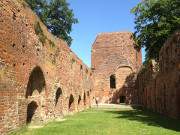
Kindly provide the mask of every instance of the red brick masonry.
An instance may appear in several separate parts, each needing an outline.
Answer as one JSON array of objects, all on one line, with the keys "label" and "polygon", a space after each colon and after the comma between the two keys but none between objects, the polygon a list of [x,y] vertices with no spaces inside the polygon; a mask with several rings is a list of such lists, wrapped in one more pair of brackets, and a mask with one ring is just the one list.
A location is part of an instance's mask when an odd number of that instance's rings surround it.
[{"label": "red brick masonry", "polygon": [[[89,107],[92,95],[92,75],[91,71],[70,49],[64,41],[57,39],[51,35],[33,12],[25,5],[16,0],[0,0],[0,135],[4,134],[24,125],[27,123],[39,121],[46,121],[54,118],[63,116],[70,113],[80,111]],[[38,29],[42,29],[43,32],[37,33]]]},{"label": "red brick masonry", "polygon": [[141,51],[136,49],[134,43],[132,33],[128,32],[123,32],[103,33],[98,35],[92,47],[92,69],[88,68],[71,50],[64,41],[58,39],[50,34],[47,29],[38,18],[22,0],[0,0],[0,134],[4,135],[29,123],[44,122],[83,110],[90,107],[95,96],[99,102],[137,104],[152,110],[174,118],[180,118],[180,32],[177,32],[169,38],[160,52],[160,57],[159,64],[154,62],[150,63],[148,67],[142,69],[142,60]]},{"label": "red brick masonry", "polygon": [[133,94],[133,101],[135,104],[139,104],[147,108],[159,113],[175,118],[180,118],[180,33],[179,31],[175,33],[174,33],[167,41],[161,49],[159,56],[160,56],[159,63],[159,64],[152,62],[147,69],[143,69],[138,73],[136,83],[136,87]]},{"label": "red brick masonry", "polygon": [[[112,33],[103,33],[98,35],[92,47],[92,68],[94,75],[94,88],[96,97],[99,98],[100,103],[101,102],[110,103],[120,103],[120,99],[125,96],[126,98],[124,102],[131,104],[131,95],[127,94],[133,89],[126,85],[132,82],[126,77],[134,75],[140,67],[142,64],[141,51],[138,51],[135,47],[134,41],[133,38],[132,33],[128,32],[114,32]],[[111,88],[110,85],[110,79],[112,75],[115,77],[115,88]]]}]

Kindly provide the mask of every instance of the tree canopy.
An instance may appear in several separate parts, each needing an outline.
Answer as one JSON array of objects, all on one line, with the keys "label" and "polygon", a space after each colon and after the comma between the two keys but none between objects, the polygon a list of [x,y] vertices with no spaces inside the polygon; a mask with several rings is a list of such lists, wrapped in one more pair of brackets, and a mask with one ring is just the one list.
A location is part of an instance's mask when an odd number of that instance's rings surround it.
[{"label": "tree canopy", "polygon": [[180,29],[180,0],[144,0],[131,10],[131,12],[135,14],[135,28],[136,30],[134,34],[135,40],[139,48],[140,47],[145,47],[146,53],[146,61],[153,59],[158,60],[159,56],[159,52],[161,48],[169,36],[175,32],[176,30]]},{"label": "tree canopy", "polygon": [[34,10],[38,16],[39,16],[42,21],[47,27],[50,32],[56,36],[65,40],[70,47],[72,40],[70,33],[72,30],[72,25],[78,22],[78,21],[74,16],[73,10],[71,9],[69,9],[69,4],[65,1],[67,0],[50,0],[52,1],[46,0],[26,0],[27,4],[28,3],[32,10]]}]

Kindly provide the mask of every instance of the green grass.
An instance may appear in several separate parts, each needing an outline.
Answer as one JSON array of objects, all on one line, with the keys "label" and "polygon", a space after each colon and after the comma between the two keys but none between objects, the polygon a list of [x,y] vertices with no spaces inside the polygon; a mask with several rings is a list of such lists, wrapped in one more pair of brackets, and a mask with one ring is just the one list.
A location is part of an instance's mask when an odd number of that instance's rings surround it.
[{"label": "green grass", "polygon": [[123,109],[91,109],[86,111],[76,114],[72,116],[65,117],[66,121],[56,122],[51,122],[46,125],[42,128],[36,129],[23,129],[23,130],[19,132],[14,134],[15,135],[180,135],[180,121],[174,120],[151,112],[139,110]]}]

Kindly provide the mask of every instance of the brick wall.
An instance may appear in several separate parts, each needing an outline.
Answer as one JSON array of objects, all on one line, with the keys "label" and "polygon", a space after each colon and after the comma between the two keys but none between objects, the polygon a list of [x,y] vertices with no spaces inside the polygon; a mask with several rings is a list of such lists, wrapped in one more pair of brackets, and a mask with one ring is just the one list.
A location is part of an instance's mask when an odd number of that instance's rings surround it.
[{"label": "brick wall", "polygon": [[[134,42],[132,37],[132,33],[126,32],[103,33],[98,35],[92,47],[92,71],[72,52],[65,42],[51,35],[35,14],[31,11],[23,1],[19,0],[0,0],[0,134],[5,134],[23,126],[28,123],[43,122],[89,108],[93,99],[94,95],[99,98],[100,102],[115,103],[120,103],[124,96],[126,104],[139,104],[152,110],[175,118],[180,117],[180,60],[180,51],[179,45],[180,35],[178,31],[169,39],[161,50],[158,70],[155,63],[151,63],[147,69],[143,69],[137,74],[141,66],[142,61],[141,52],[134,48]],[[110,76],[115,77],[115,88],[110,88]]]},{"label": "brick wall", "polygon": [[180,36],[180,32],[178,31],[169,38],[162,48],[159,55],[159,63],[151,62],[148,66],[148,67],[140,71],[137,76],[136,87],[136,89],[133,96],[133,103],[141,105],[156,112],[175,118],[180,118],[180,86]]},{"label": "brick wall", "polygon": [[[27,6],[23,1],[18,0],[0,0],[0,134],[5,134],[26,124],[32,122],[44,122],[51,119],[82,110],[90,106],[93,92],[92,83],[92,72],[70,49],[65,42],[51,35],[46,28],[32,11]],[[38,33],[36,29],[42,29],[43,32]]]},{"label": "brick wall", "polygon": [[[127,82],[126,83],[128,76],[129,76],[138,70],[141,65],[141,51],[137,51],[134,47],[134,43],[132,33],[126,32],[114,32],[112,33],[103,33],[98,35],[92,47],[92,68],[94,75],[94,88],[96,95],[97,98],[99,98],[100,102],[108,102],[119,103],[119,96],[126,96],[128,100],[128,98],[126,94],[129,90],[128,91],[128,87],[125,86]],[[115,75],[116,84],[116,88],[111,89],[110,86],[110,77],[111,75]],[[127,100],[126,102],[128,103],[131,101]]]}]

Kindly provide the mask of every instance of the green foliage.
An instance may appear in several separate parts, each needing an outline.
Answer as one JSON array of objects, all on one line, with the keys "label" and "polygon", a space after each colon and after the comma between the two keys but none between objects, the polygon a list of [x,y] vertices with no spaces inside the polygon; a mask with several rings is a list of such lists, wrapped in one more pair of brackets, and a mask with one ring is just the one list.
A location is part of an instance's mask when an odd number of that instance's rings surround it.
[{"label": "green foliage", "polygon": [[46,12],[47,8],[46,7],[46,0],[25,0],[32,10],[35,11],[37,15],[41,18],[42,18],[43,13]]},{"label": "green foliage", "polygon": [[56,36],[63,39],[67,42],[70,47],[72,40],[72,38],[70,37],[70,33],[72,30],[72,25],[78,22],[79,21],[75,18],[74,17],[73,10],[69,9],[69,4],[65,1],[67,0],[50,0],[52,1],[44,0],[26,0],[26,2],[30,5],[31,9],[35,11],[42,21],[47,27],[50,32]]},{"label": "green foliage", "polygon": [[38,35],[40,42],[42,42],[43,46],[44,44],[45,43],[47,38],[44,34],[39,22],[36,22],[34,26],[35,31],[36,35]]},{"label": "green foliage", "polygon": [[144,0],[131,10],[131,12],[135,14],[135,28],[136,30],[134,34],[135,38],[135,41],[139,47],[145,47],[147,53],[146,54],[146,61],[151,60],[149,59],[154,59],[158,60],[159,56],[159,52],[161,48],[169,36],[175,32],[176,30],[180,29],[180,1],[178,0]]}]

